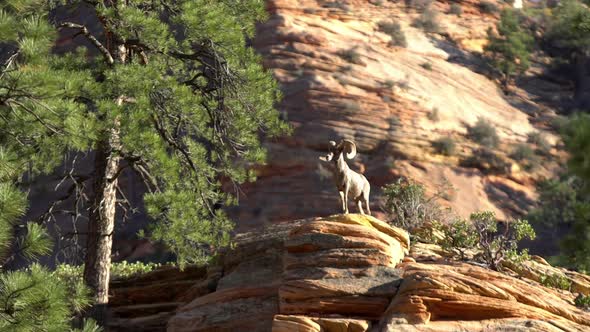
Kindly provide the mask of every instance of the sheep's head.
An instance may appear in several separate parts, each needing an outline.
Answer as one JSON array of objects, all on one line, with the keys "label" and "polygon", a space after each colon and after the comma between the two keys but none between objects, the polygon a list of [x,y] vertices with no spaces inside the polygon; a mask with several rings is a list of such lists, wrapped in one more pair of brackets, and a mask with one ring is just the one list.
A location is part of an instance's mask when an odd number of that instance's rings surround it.
[{"label": "sheep's head", "polygon": [[355,143],[350,140],[344,139],[337,144],[334,140],[329,142],[330,145],[328,153],[324,156],[320,156],[319,159],[328,162],[332,161],[335,162],[339,159],[340,155],[344,153],[347,159],[351,159],[355,157],[356,153],[356,147]]}]

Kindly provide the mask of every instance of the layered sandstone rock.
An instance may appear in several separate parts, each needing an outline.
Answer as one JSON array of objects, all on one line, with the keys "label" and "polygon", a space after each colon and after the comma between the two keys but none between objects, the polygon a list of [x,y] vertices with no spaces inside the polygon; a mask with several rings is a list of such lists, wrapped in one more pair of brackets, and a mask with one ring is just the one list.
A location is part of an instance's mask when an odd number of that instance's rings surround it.
[{"label": "layered sandstone rock", "polygon": [[561,278],[567,279],[571,285],[569,290],[574,293],[590,294],[590,276],[588,275],[572,271],[562,268],[554,267],[547,263],[542,257],[536,256],[532,256],[532,259],[521,264],[513,264],[509,262],[504,263],[507,269],[511,270],[518,275],[534,281],[541,282],[543,276],[558,276]]},{"label": "layered sandstone rock", "polygon": [[272,332],[291,332],[295,331],[302,332],[318,332],[322,331],[345,332],[361,332],[368,331],[371,326],[370,322],[366,320],[341,318],[327,318],[311,317],[292,315],[276,315],[273,321]]},{"label": "layered sandstone rock", "polygon": [[[273,317],[278,314],[302,314],[347,315],[376,320],[384,312],[399,287],[401,271],[394,268],[409,250],[409,237],[407,233],[370,216],[352,215],[339,215],[331,217],[310,219],[274,225],[261,232],[246,233],[236,236],[236,248],[221,257],[222,276],[219,280],[215,292],[196,298],[179,308],[168,324],[168,331],[208,331],[212,330],[231,331],[269,331],[273,325]],[[354,322],[327,322],[321,324],[363,326]],[[296,324],[291,321],[282,324]]]},{"label": "layered sandstone rock", "polygon": [[279,290],[280,312],[287,314],[336,314],[377,319],[388,305],[390,299],[396,294],[400,281],[400,271],[393,267],[403,259],[409,248],[409,238],[406,232],[388,225],[370,216],[352,215],[341,215],[334,217],[311,221],[293,229],[285,243],[286,252],[283,262],[283,282]]},{"label": "layered sandstone rock", "polygon": [[574,292],[589,294],[590,282],[589,277],[552,267],[538,257],[522,266],[500,273],[476,265],[451,261],[438,246],[418,243],[410,247],[407,233],[371,217],[351,214],[301,220],[273,225],[255,232],[238,234],[234,249],[226,252],[207,268],[191,268],[181,273],[172,269],[156,271],[142,277],[113,284],[111,306],[114,323],[110,325],[114,331],[267,331],[351,332],[366,331],[582,331],[590,329],[590,313],[573,306],[574,293],[542,286],[535,279],[536,274],[559,271],[578,283]]},{"label": "layered sandstone rock", "polygon": [[381,321],[384,330],[393,329],[400,323],[422,324],[432,321],[450,320],[465,321],[516,318],[522,318],[540,321],[561,321],[572,326],[577,326],[580,330],[590,328],[590,314],[572,306],[572,301],[567,301],[554,291],[504,274],[464,263],[409,263],[404,266],[403,281],[398,292]]},{"label": "layered sandstone rock", "polygon": [[160,331],[164,330],[168,319],[174,315],[176,308],[187,301],[186,296],[189,295],[191,299],[202,296],[215,290],[216,282],[212,281],[208,276],[207,268],[201,267],[187,267],[183,272],[173,267],[164,267],[141,276],[120,280],[113,280],[110,284],[109,304],[110,316],[108,323],[108,331],[145,332]]}]

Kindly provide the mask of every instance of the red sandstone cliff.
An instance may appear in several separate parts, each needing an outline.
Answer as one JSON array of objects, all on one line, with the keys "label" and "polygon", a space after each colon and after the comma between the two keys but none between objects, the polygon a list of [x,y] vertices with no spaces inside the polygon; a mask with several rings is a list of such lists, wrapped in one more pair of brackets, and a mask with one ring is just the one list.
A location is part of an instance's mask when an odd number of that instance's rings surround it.
[{"label": "red sandstone cliff", "polygon": [[[431,189],[447,179],[457,190],[453,200],[448,202],[459,214],[466,215],[475,210],[494,210],[501,219],[522,212],[534,202],[534,178],[550,174],[555,169],[555,156],[546,159],[535,173],[523,172],[518,164],[506,157],[517,142],[524,142],[531,131],[540,130],[553,145],[557,139],[546,126],[554,115],[550,108],[534,102],[542,97],[561,93],[559,88],[532,75],[543,67],[537,62],[521,82],[523,87],[537,86],[536,97],[516,86],[513,96],[506,97],[493,81],[479,73],[485,69],[484,63],[475,55],[482,51],[488,27],[494,26],[498,17],[480,12],[475,1],[461,1],[463,16],[448,14],[450,1],[435,1],[433,5],[440,13],[441,34],[427,34],[411,25],[421,12],[405,6],[403,2],[377,1],[271,0],[266,2],[271,19],[259,27],[254,45],[263,56],[265,65],[273,71],[282,88],[284,99],[279,108],[295,128],[294,136],[266,143],[270,151],[269,165],[260,168],[257,183],[246,185],[238,207],[233,212],[241,231],[264,223],[338,213],[338,198],[327,171],[320,164],[318,156],[326,150],[330,139],[349,138],[357,142],[360,154],[352,163],[353,169],[362,170],[371,183],[373,211],[379,211],[379,187],[401,175],[413,177]],[[509,165],[507,172],[499,175],[490,175],[477,168],[459,166],[478,146],[466,137],[467,126],[474,124],[480,116],[487,119],[496,127],[502,142],[497,152]],[[408,44],[406,48],[389,45],[390,37],[377,29],[380,21],[396,21],[402,25]],[[434,153],[432,142],[442,136],[450,136],[458,143],[457,156],[445,157]],[[351,50],[358,55],[351,60],[341,54]],[[430,114],[435,108],[439,119],[432,120]],[[431,63],[431,69],[424,68],[424,63]],[[498,6],[507,6],[504,2],[498,1]]]}]

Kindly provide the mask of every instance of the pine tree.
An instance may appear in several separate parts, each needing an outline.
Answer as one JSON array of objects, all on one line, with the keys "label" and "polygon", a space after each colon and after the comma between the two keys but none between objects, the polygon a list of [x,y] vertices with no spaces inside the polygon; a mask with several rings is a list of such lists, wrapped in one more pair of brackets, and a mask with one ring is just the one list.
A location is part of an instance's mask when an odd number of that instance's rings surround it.
[{"label": "pine tree", "polygon": [[[4,5],[0,17],[0,40],[8,41],[12,51],[1,74],[0,89],[0,143],[14,151],[17,160],[26,165],[29,179],[41,174],[56,174],[58,166],[66,167],[62,183],[71,187],[66,192],[76,196],[75,202],[88,210],[88,236],[83,279],[91,289],[95,305],[92,315],[102,322],[107,301],[112,237],[119,204],[125,200],[124,189],[117,183],[121,174],[133,173],[143,180],[147,193],[144,197],[145,208],[154,221],[147,233],[153,240],[162,241],[177,255],[178,262],[182,265],[206,260],[210,249],[228,244],[232,224],[221,207],[236,203],[236,195],[222,190],[222,182],[236,185],[255,178],[248,165],[264,162],[265,152],[259,140],[261,133],[271,136],[287,133],[288,127],[279,118],[274,106],[280,97],[277,85],[270,73],[262,68],[260,57],[247,45],[255,32],[255,24],[266,17],[262,0],[163,0],[159,1],[73,0],[63,2],[58,9],[65,10],[83,6],[95,16],[101,28],[93,30],[77,21],[59,21],[52,16],[55,0],[16,0]],[[60,50],[60,55],[51,54],[57,35],[71,37],[77,49]],[[84,158],[92,160],[92,172],[81,175],[79,165]],[[46,217],[71,200],[64,198],[53,204]],[[77,206],[77,214],[86,211]]]},{"label": "pine tree", "polygon": [[491,61],[494,66],[502,75],[502,84],[505,92],[507,92],[512,77],[521,73],[528,69],[529,65],[530,50],[533,40],[531,36],[524,32],[520,26],[519,18],[514,9],[506,9],[502,11],[500,21],[497,25],[497,34],[491,29],[488,30],[488,38],[489,42],[484,49],[491,54]]},{"label": "pine tree", "polygon": [[[27,203],[25,193],[19,190],[17,186],[19,164],[12,153],[0,148],[0,331],[69,331],[73,317],[89,304],[87,290],[81,282],[71,283],[57,277],[50,271],[35,263],[25,269],[14,271],[8,271],[5,267],[15,256],[20,255],[31,260],[48,253],[52,247],[52,242],[46,231],[41,225],[31,222],[26,223],[26,234],[14,238],[14,231],[19,219],[25,212]],[[89,322],[84,331],[96,331]]]}]

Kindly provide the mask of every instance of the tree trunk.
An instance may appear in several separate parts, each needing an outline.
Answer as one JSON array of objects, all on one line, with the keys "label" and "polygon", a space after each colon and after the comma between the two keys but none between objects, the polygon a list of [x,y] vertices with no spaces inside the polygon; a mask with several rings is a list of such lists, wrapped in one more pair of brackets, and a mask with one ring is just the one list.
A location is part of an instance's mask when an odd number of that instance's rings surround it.
[{"label": "tree trunk", "polygon": [[119,136],[119,125],[116,121],[106,139],[102,141],[96,149],[95,162],[95,171],[97,175],[94,186],[95,197],[89,215],[89,225],[87,241],[87,250],[85,259],[84,278],[85,284],[91,288],[94,305],[89,312],[89,316],[93,318],[102,326],[106,326],[106,308],[108,301],[112,243],[116,210],[116,199],[117,177],[119,170],[120,158],[117,151],[120,147]]}]

